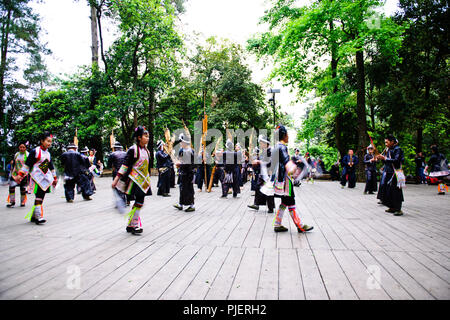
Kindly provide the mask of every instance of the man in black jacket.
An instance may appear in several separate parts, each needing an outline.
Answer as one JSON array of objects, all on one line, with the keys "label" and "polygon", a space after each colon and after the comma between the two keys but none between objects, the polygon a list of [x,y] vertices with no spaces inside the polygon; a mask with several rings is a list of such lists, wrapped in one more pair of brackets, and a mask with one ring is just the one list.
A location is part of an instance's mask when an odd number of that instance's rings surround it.
[{"label": "man in black jacket", "polygon": [[75,194],[74,190],[77,183],[80,188],[82,193],[83,199],[88,200],[92,200],[90,197],[93,193],[90,186],[87,176],[83,180],[83,175],[86,175],[85,170],[89,165],[89,161],[87,157],[83,157],[81,154],[76,151],[77,147],[72,143],[67,146],[67,151],[63,153],[60,157],[61,163],[64,167],[64,185],[66,201],[72,203],[74,199]]},{"label": "man in black jacket", "polygon": [[392,135],[387,135],[385,139],[385,144],[387,148],[385,155],[382,154],[377,156],[377,159],[384,162],[383,172],[377,197],[380,201],[379,204],[383,204],[389,208],[385,212],[392,213],[396,216],[404,215],[401,209],[404,199],[402,189],[398,184],[398,179],[395,170],[401,169],[405,159],[403,150],[398,145],[397,139]]},{"label": "man in black jacket", "polygon": [[233,190],[233,197],[236,198],[238,193],[240,193],[240,187],[239,183],[240,183],[238,175],[239,175],[239,171],[238,156],[241,156],[240,152],[233,152],[233,142],[227,139],[226,146],[227,151],[223,152],[224,174],[224,178],[222,184],[222,198],[227,198],[228,192],[231,187]]},{"label": "man in black jacket", "polygon": [[255,187],[255,197],[253,205],[248,205],[248,207],[252,209],[259,210],[259,205],[267,205],[268,213],[273,213],[275,207],[274,196],[267,196],[261,192],[261,188],[264,184],[270,180],[269,171],[271,165],[272,149],[270,146],[270,140],[265,136],[261,135],[257,138],[261,148],[261,151],[253,161],[252,164],[257,177]]},{"label": "man in black jacket", "polygon": [[341,164],[343,168],[341,182],[341,187],[344,188],[348,180],[348,188],[355,188],[356,182],[356,167],[359,161],[358,157],[354,155],[353,150],[349,148],[348,154],[343,157]]},{"label": "man in black jacket", "polygon": [[[112,170],[112,179],[114,180],[117,174],[121,167],[125,162],[127,152],[123,151],[122,145],[117,140],[113,147],[113,153],[111,153],[108,159],[108,165]],[[121,211],[122,203],[124,207],[125,205],[129,206],[132,199],[130,195],[123,193],[117,189],[114,189],[114,193],[115,191],[121,200],[118,204],[117,202],[116,205]]]},{"label": "man in black jacket", "polygon": [[114,150],[110,155],[108,159],[108,166],[111,167],[112,171],[112,175],[113,181],[116,176],[118,171],[121,167],[125,160],[127,152],[123,151],[123,146],[119,142],[115,142],[113,149]]},{"label": "man in black jacket", "polygon": [[172,161],[169,154],[165,152],[164,147],[165,143],[160,139],[157,143],[157,147],[158,151],[156,153],[156,159],[157,163],[156,166],[158,170],[158,181],[157,186],[158,188],[157,195],[165,197],[169,197],[170,189],[171,170],[170,170],[173,165]]},{"label": "man in black jacket", "polygon": [[195,193],[193,185],[195,164],[194,161],[194,152],[190,146],[191,141],[190,137],[180,134],[179,139],[181,143],[181,147],[178,154],[178,161],[176,165],[179,170],[180,192],[179,203],[174,205],[174,207],[180,210],[183,210],[183,206],[189,206],[184,212],[190,212],[195,211]]}]

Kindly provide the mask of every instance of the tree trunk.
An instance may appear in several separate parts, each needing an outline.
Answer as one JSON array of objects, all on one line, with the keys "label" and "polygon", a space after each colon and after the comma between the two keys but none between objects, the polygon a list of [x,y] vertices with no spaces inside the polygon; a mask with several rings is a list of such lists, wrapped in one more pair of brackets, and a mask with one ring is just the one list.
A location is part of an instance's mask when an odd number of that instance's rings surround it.
[{"label": "tree trunk", "polygon": [[357,177],[358,181],[365,181],[365,175],[363,162],[364,152],[368,144],[367,133],[366,107],[365,104],[365,82],[364,59],[364,54],[362,49],[356,52],[357,85],[357,104],[356,108],[357,118],[358,146],[357,155],[359,159],[359,164],[357,170]]},{"label": "tree trunk", "polygon": [[91,4],[91,14],[90,18],[91,22],[91,34],[92,44],[91,48],[92,52],[92,66],[98,66],[99,55],[98,54],[99,49],[98,44],[98,35],[97,14],[97,9],[93,6]]},{"label": "tree trunk", "polygon": [[[91,49],[91,63],[92,75],[95,80],[99,79],[99,68],[98,64],[99,60],[99,54],[98,37],[97,10],[95,6],[92,5],[90,6],[91,14],[90,18],[91,22],[91,42],[92,40]],[[100,159],[103,163],[103,154],[101,128],[98,133],[94,135],[92,140],[92,144],[97,151],[97,159]],[[98,82],[94,81],[92,88],[91,86],[90,101],[90,108],[94,110],[98,102],[99,94],[98,86]]]},{"label": "tree trunk", "polygon": [[[338,111],[336,115],[335,124],[335,139],[336,147],[342,157],[346,153],[343,147],[342,138],[342,130],[343,112]],[[331,42],[331,68],[332,78],[334,81],[337,77],[337,68],[338,64],[337,51],[337,46],[336,42]],[[332,33],[334,29],[334,25],[332,19],[329,22],[330,29],[330,33]],[[336,83],[333,88],[333,92],[335,95],[338,91],[338,87]]]},{"label": "tree trunk", "polygon": [[[416,153],[423,151],[423,127],[420,125],[424,122],[426,115],[422,113],[419,117],[417,132],[416,143]],[[430,104],[430,100],[429,102],[430,97],[430,93],[431,81],[429,77],[430,76],[426,76],[425,85],[425,102],[429,108]]]},{"label": "tree trunk", "polygon": [[[342,138],[342,129],[343,113],[339,111],[338,111],[336,116],[335,123],[335,137],[336,147],[342,157],[345,153],[345,151],[343,147]],[[337,66],[338,62],[336,58],[334,58],[334,53],[331,61],[332,77],[335,80],[337,76]],[[335,84],[333,90],[334,95],[338,92],[338,88],[337,84]]]},{"label": "tree trunk", "polygon": [[[10,8],[8,11],[6,22],[2,27],[1,52],[0,75],[0,99],[1,106],[0,110],[2,118],[1,119],[3,124],[3,118],[5,115],[3,112],[5,107],[4,94],[5,96],[4,78],[6,70],[6,66],[8,47],[10,27],[11,15],[12,11]],[[6,128],[5,129],[6,132]]]},{"label": "tree trunk", "polygon": [[416,150],[416,153],[421,152],[423,147],[423,128],[421,127],[420,126],[417,130]]}]

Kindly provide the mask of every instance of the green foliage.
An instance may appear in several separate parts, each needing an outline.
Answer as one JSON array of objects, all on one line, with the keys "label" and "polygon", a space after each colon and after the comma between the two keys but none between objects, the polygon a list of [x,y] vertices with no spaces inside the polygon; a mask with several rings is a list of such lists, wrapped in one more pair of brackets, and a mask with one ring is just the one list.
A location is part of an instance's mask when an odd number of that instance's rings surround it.
[{"label": "green foliage", "polygon": [[311,157],[316,159],[319,158],[323,160],[326,170],[329,170],[333,164],[337,162],[339,160],[338,151],[337,149],[324,144],[316,144],[311,146],[307,147],[300,148],[300,152],[303,156],[306,152],[309,152]]},{"label": "green foliage", "polygon": [[[1,53],[0,70],[0,119],[2,130],[2,147],[7,148],[8,153],[14,152],[14,148],[8,148],[8,143],[10,140],[12,131],[18,124],[22,116],[30,107],[31,98],[48,83],[50,77],[42,60],[42,55],[51,53],[40,40],[41,29],[40,22],[40,18],[32,9],[30,5],[31,0],[10,0],[0,2]],[[11,109],[5,116],[4,107],[10,107]],[[23,68],[18,62],[26,62]],[[21,81],[22,76],[25,82]]]},{"label": "green foliage", "polygon": [[41,91],[37,99],[32,105],[33,111],[25,115],[23,119],[16,129],[14,139],[16,141],[24,141],[28,140],[35,145],[39,144],[37,140],[40,133],[47,131],[51,132],[55,136],[54,145],[54,149],[57,153],[62,151],[68,143],[72,142],[77,128],[78,134],[78,138],[80,147],[88,146],[92,147],[94,139],[98,136],[107,136],[111,129],[118,124],[113,110],[104,98],[100,99],[100,103],[92,109],[90,103],[90,90],[96,78],[92,75],[90,68],[86,68],[75,75],[69,81],[63,81],[59,83],[59,89],[50,91]]},{"label": "green foliage", "polygon": [[[312,90],[322,99],[308,110],[297,136],[299,141],[305,141],[308,148],[324,145],[338,148],[341,154],[349,148],[358,148],[362,153],[365,133],[360,130],[365,122],[369,121],[368,132],[382,150],[386,133],[393,133],[398,137],[407,157],[406,170],[412,170],[412,153],[435,142],[448,151],[448,119],[450,115],[448,105],[448,1],[420,1],[400,0],[401,11],[393,18],[375,12],[384,2],[373,0],[329,0],[315,1],[299,8],[294,0],[273,0],[271,9],[267,11],[261,21],[269,24],[269,30],[248,40],[248,48],[262,59],[272,58],[275,66],[271,76],[297,88],[300,96]],[[355,65],[354,55],[362,50],[364,54],[364,65]],[[364,77],[362,83],[357,79],[362,70]],[[361,97],[365,99],[366,104],[359,108]]]},{"label": "green foliage", "polygon": [[[193,129],[194,121],[199,121],[203,118],[204,108],[208,117],[208,127],[222,130],[225,134],[225,128],[246,130],[252,127],[259,128],[270,128],[272,113],[265,103],[266,98],[262,87],[252,82],[250,69],[245,63],[245,55],[241,47],[225,40],[221,42],[214,38],[210,38],[204,47],[198,45],[194,54],[189,58],[187,66],[189,77],[179,77],[173,88],[169,90],[167,95],[163,96],[159,104],[156,126],[158,134],[163,137],[163,128],[167,125],[170,130],[181,127],[181,118],[189,128]],[[216,105],[212,104],[213,98],[217,99]],[[278,119],[284,119],[283,115],[278,115]]]}]

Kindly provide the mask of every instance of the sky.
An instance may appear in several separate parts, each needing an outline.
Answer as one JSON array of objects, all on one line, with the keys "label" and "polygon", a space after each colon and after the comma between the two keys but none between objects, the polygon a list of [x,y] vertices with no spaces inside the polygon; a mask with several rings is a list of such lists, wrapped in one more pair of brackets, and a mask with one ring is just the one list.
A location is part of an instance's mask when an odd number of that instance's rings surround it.
[{"label": "sky", "polygon": [[[33,7],[40,14],[43,28],[45,32],[41,37],[53,54],[45,59],[50,72],[56,75],[73,74],[79,66],[90,64],[91,57],[90,18],[90,11],[86,0],[45,0],[40,3],[34,3]],[[258,24],[260,19],[270,4],[267,0],[187,0],[186,11],[180,18],[179,25],[189,41],[192,37],[193,32],[199,32],[204,39],[213,36],[225,38],[245,46],[247,40],[255,34],[266,30],[266,26]],[[290,92],[290,88],[282,87],[281,83],[273,82],[272,87],[282,90],[276,97],[277,105],[281,107],[282,111],[292,115],[295,122],[295,126],[299,126],[305,111],[306,104],[300,102],[292,103],[296,98],[295,92]],[[270,66],[263,69],[262,64],[257,62],[254,57],[250,57],[247,62],[253,72],[253,81],[262,84],[266,92],[269,85],[263,82],[270,72]],[[104,42],[107,47],[115,37],[116,29],[105,21],[104,26]],[[388,15],[394,13],[397,7],[398,0],[387,0],[383,10]],[[299,0],[299,4],[308,3],[308,0]]]}]

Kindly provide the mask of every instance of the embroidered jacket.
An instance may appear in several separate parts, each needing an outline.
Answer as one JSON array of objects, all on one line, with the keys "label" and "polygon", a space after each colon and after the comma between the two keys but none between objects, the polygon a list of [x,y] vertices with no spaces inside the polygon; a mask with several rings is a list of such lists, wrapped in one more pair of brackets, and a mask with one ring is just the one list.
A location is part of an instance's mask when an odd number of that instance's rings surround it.
[{"label": "embroidered jacket", "polygon": [[121,178],[121,180],[127,182],[127,192],[129,192],[132,185],[130,182],[132,181],[138,185],[144,193],[147,193],[151,186],[150,183],[150,177],[149,164],[150,154],[147,148],[142,148],[134,144],[128,151],[124,162],[118,172],[118,174]]},{"label": "embroidered jacket", "polygon": [[51,186],[53,182],[56,177],[56,172],[52,161],[51,156],[48,150],[44,150],[39,146],[32,150],[29,154],[25,163],[19,173],[21,176],[25,175],[29,173],[34,182],[38,184],[41,189],[45,191]]},{"label": "embroidered jacket", "polygon": [[26,161],[29,156],[29,152],[27,151],[23,152],[25,153],[17,152],[14,157],[14,161],[13,168],[11,174],[12,177],[16,177],[19,173],[19,172],[25,164]]}]

